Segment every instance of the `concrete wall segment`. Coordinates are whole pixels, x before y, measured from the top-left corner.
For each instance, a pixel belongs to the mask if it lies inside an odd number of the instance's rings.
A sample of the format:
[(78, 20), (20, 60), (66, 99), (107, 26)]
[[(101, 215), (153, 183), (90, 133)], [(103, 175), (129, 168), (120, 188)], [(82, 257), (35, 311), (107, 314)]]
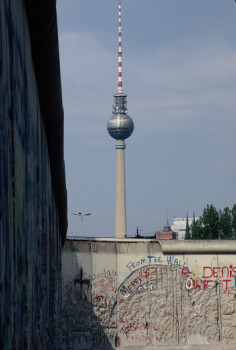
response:
[[(87, 240), (68, 240), (65, 246), (66, 254), (70, 254), (67, 247), (72, 241), (76, 251), (77, 270), (90, 271), (86, 277), (91, 284), (90, 305), (90, 319), (91, 325), (90, 336), (87, 340), (87, 347), (93, 349), (114, 348), (141, 349), (192, 349), (199, 344), (205, 349), (210, 349), (214, 345), (222, 350), (224, 345), (235, 345), (235, 320), (236, 290), (235, 281), (236, 277), (235, 256), (230, 254), (170, 254), (163, 254), (159, 242), (151, 240), (140, 240), (94, 239), (91, 242)], [(62, 344), (66, 349), (82, 342), (82, 333), (75, 336), (76, 325), (72, 334), (67, 332), (68, 340)], [(88, 270), (88, 261), (83, 265), (84, 252), (86, 245), (92, 247), (90, 256), (91, 264)], [(71, 294), (71, 301), (67, 301), (72, 315), (75, 301)], [(66, 276), (65, 270), (69, 268), (65, 266), (63, 270), (63, 280)], [(79, 298), (80, 308), (84, 309), (83, 303)], [(83, 244), (83, 250), (78, 247)]]
[(1, 52), (0, 75), (0, 204), (0, 302), (0, 348), (5, 350), (14, 349), (58, 349), (60, 344), (61, 278), (61, 242), (58, 229), (57, 214), (51, 182), (51, 174), (47, 143), (39, 104), (37, 83), (35, 77), (31, 53), (31, 46), (28, 23), (24, 2), (13, 0), (2, 0), (0, 4), (0, 46)]
[(67, 196), (65, 175), (64, 152), (64, 113), (62, 103), (61, 81), (57, 25), (56, 4), (56, 0), (43, 0), (36, 2), (29, 0), (25, 0), (24, 3), (26, 7), (27, 14), (27, 18), (29, 25), (29, 31), (31, 43), (30, 51), (32, 56), (33, 66), (35, 72), (38, 90), (37, 98), (39, 99), (41, 117), (43, 121), (46, 134), (51, 171), (50, 174), (54, 192), (56, 205), (58, 212), (59, 227), (63, 244), (65, 239), (67, 230)]

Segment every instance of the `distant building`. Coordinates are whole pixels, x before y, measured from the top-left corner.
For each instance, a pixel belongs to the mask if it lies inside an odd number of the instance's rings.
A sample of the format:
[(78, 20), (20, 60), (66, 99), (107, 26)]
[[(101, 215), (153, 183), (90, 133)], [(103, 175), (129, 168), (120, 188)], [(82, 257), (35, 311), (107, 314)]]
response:
[[(156, 234), (155, 232), (151, 233), (149, 233), (141, 234), (138, 227), (137, 226), (136, 234), (135, 238), (140, 239), (156, 239)], [(127, 235), (126, 238), (128, 238)]]
[(156, 233), (144, 234), (140, 234), (138, 227), (137, 228), (136, 234), (136, 238), (144, 239), (142, 238), (152, 239), (163, 240), (161, 239), (172, 240), (183, 240), (185, 239), (186, 229), (188, 227), (190, 228), (194, 221), (200, 218), (195, 218), (195, 216), (193, 212), (193, 217), (189, 218), (187, 213), (186, 217), (184, 218), (178, 218), (174, 217), (173, 219), (173, 223), (170, 228), (168, 221), (168, 216), (166, 220), (166, 224), (164, 227), (162, 231), (157, 231)]
[(195, 218), (195, 216), (191, 217), (193, 218), (188, 218), (188, 216), (185, 218), (180, 218), (174, 217), (173, 220), (173, 225), (171, 225), (171, 230), (177, 232), (178, 234), (178, 240), (184, 240), (185, 238), (186, 229), (186, 225), (187, 225), (191, 226), (194, 221), (195, 220), (199, 218)]
[(163, 239), (168, 240), (174, 240), (178, 239), (178, 233), (173, 231), (169, 225), (167, 220), (167, 223), (164, 228), (163, 231), (159, 232), (156, 232), (156, 238), (159, 240)]

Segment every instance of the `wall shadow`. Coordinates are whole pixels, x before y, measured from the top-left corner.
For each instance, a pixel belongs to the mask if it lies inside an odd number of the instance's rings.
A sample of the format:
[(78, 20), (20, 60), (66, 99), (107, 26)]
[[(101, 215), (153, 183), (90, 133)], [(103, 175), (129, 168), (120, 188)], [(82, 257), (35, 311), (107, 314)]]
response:
[[(73, 266), (79, 273), (75, 275), (70, 279), (62, 278), (62, 350), (73, 350), (102, 349), (110, 350), (115, 349), (119, 344), (117, 337), (117, 323), (113, 316), (114, 307), (112, 308), (103, 297), (98, 296), (94, 296), (92, 289), (92, 280), (84, 277), (84, 274), (81, 266), (74, 259)], [(104, 313), (111, 315), (106, 319), (104, 325), (104, 318), (100, 318)], [(110, 308), (110, 312), (106, 313), (108, 308)]]

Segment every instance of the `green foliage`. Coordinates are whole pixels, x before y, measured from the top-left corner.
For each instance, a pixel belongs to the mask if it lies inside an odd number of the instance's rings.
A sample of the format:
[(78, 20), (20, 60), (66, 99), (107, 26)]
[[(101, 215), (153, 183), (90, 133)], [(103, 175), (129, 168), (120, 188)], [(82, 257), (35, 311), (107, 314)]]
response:
[(185, 239), (217, 239), (236, 239), (236, 203), (231, 210), (228, 206), (222, 210), (217, 211), (217, 209), (211, 204), (204, 208), (203, 215), (191, 225), (190, 229), (186, 231)]
[(221, 210), (219, 211), (220, 215), (220, 221), (219, 234), (219, 238), (224, 239), (233, 239), (232, 220), (232, 215), (231, 211), (228, 207), (221, 211)]
[(234, 237), (235, 240), (236, 238), (236, 204), (234, 204), (234, 205), (231, 212), (232, 212), (232, 229)]
[(203, 238), (204, 232), (204, 227), (201, 219), (197, 220), (196, 220), (195, 224), (191, 225), (191, 229), (190, 227), (191, 233), (191, 239), (205, 239)]
[(185, 239), (191, 239), (191, 236), (190, 227), (188, 224), (186, 228)]

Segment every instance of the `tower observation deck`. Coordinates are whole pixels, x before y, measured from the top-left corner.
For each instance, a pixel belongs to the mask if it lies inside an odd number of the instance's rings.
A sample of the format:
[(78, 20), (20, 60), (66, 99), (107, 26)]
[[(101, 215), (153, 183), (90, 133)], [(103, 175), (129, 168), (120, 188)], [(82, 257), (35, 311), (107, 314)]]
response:
[(128, 138), (132, 133), (134, 129), (134, 124), (131, 118), (127, 113), (127, 95), (123, 93), (122, 78), (122, 60), (121, 37), (121, 4), (119, 1), (119, 25), (118, 29), (119, 33), (118, 65), (118, 88), (117, 92), (114, 96), (113, 114), (107, 123), (107, 129), (110, 136), (117, 140), (116, 146), (117, 152), (117, 163), (116, 186), (116, 223), (115, 236), (118, 238), (125, 238), (127, 234), (126, 215), (126, 204), (125, 181), (125, 164), (124, 151), (126, 147), (124, 140)]
[(114, 95), (114, 100), (115, 104), (113, 107), (113, 115), (109, 120), (107, 124), (107, 129), (110, 136), (117, 140), (124, 140), (128, 138), (132, 133), (134, 128), (134, 124), (132, 120), (128, 115), (127, 112), (127, 104), (126, 99), (127, 95), (123, 94), (118, 94), (118, 93)]

